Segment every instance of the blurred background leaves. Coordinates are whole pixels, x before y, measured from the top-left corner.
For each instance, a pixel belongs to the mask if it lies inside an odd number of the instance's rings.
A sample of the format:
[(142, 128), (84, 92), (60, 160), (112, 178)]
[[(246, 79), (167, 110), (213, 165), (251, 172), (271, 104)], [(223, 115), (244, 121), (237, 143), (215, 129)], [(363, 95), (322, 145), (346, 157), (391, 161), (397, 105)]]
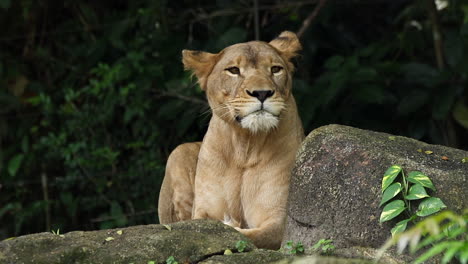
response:
[[(203, 0), (166, 1), (162, 0), (112, 1), (64, 1), (0, 0), (0, 104), (0, 239), (23, 234), (51, 230), (87, 230), (157, 222), (157, 199), (167, 157), (171, 150), (180, 143), (201, 140), (206, 130), (210, 114), (204, 95), (180, 63), (182, 48), (218, 52), (227, 45), (255, 39), (257, 30), (261, 40), (269, 41), (284, 30), (298, 31), (308, 18), (312, 18), (300, 37), (304, 47), (301, 57), (296, 60), (294, 91), (306, 132), (322, 125), (336, 123), (411, 137), (434, 144), (441, 144), (464, 149), (468, 149), (468, 98), (467, 85), (468, 63), (468, 4), (461, 0), (439, 1), (423, 0), (334, 1), (314, 0), (258, 0), (257, 9), (253, 1)], [(434, 31), (440, 36), (434, 42)]]

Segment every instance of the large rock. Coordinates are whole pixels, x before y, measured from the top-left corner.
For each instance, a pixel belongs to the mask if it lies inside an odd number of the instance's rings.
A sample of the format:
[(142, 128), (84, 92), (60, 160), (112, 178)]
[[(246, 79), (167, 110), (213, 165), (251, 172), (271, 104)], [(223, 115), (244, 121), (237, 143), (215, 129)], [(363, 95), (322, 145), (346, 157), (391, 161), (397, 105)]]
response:
[[(435, 145), (430, 145), (413, 139), (337, 125), (329, 125), (317, 129), (310, 133), (303, 143), (297, 157), (291, 183), (288, 210), (287, 225), (284, 240), (302, 241), (307, 247), (324, 238), (332, 239), (337, 249), (357, 247), (379, 248), (390, 237), (390, 230), (400, 218), (380, 224), (379, 219), (381, 211), (379, 204), (381, 197), (381, 185), (382, 177), (387, 168), (396, 164), (401, 165), (406, 172), (417, 170), (423, 172), (432, 179), (437, 191), (431, 194), (442, 199), (449, 209), (459, 212), (468, 207), (468, 190), (467, 185), (468, 163), (463, 163), (462, 159), (468, 156), (468, 152), (461, 150)], [(433, 154), (425, 154), (428, 149)]]
[[(218, 221), (206, 220), (196, 220), (187, 222), (181, 222), (165, 226), (161, 225), (155, 225), (137, 226), (119, 229), (83, 232), (79, 231), (72, 232), (62, 235), (57, 235), (50, 233), (43, 233), (28, 235), (0, 242), (0, 263), (42, 263), (46, 264), (61, 263), (142, 263), (146, 264), (150, 261), (157, 263), (164, 263), (171, 256), (180, 263), (196, 263), (205, 260), (214, 255), (222, 255), (227, 248), (236, 253), (236, 241), (243, 240), (247, 242), (245, 251), (251, 251), (256, 247), (248, 239), (234, 229)], [(275, 256), (271, 260), (281, 259)]]
[[(130, 264), (165, 263), (171, 255), (178, 263), (223, 264), (255, 264), (270, 263), (287, 264), (291, 263), (342, 264), (371, 264), (366, 260), (313, 256), (296, 259), (292, 256), (279, 251), (258, 249), (244, 236), (231, 227), (218, 221), (208, 220), (194, 220), (167, 225), (153, 225), (139, 226), (117, 229), (85, 232), (77, 231), (61, 235), (49, 233), (42, 233), (22, 236), (0, 242), (0, 263), (4, 264), (43, 263), (52, 264), (95, 263)], [(236, 243), (240, 240), (246, 241), (244, 252), (237, 252)]]

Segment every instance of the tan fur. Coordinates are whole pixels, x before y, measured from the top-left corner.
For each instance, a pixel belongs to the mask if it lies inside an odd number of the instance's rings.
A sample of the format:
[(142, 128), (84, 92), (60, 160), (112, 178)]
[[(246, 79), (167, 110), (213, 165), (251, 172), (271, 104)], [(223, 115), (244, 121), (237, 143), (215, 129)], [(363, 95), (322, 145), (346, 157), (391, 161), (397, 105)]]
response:
[[(279, 37), (269, 43), (256, 41), (232, 45), (217, 54), (183, 50), (183, 61), (186, 69), (193, 71), (206, 94), (213, 113), (208, 130), (202, 142), (184, 144), (175, 149), (169, 157), (159, 199), (159, 217), (162, 224), (184, 220), (206, 218), (220, 220), (234, 227), (251, 239), (259, 247), (275, 249), (280, 246), (283, 233), (290, 176), (296, 152), (303, 138), (303, 131), (294, 99), (291, 93), (293, 65), (290, 61), (302, 47), (293, 32), (283, 32)], [(260, 91), (273, 90), (273, 95), (264, 101), (262, 110), (262, 102), (247, 92)], [(228, 71), (229, 67), (237, 67), (241, 70), (239, 76)], [(272, 71), (272, 66), (279, 66), (284, 69), (275, 75)]]

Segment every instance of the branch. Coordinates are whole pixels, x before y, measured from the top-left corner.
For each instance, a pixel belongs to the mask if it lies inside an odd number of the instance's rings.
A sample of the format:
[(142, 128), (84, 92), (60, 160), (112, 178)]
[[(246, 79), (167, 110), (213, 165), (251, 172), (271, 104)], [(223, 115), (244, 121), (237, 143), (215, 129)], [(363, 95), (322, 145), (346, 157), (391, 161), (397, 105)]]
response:
[(253, 0), (254, 2), (254, 17), (255, 35), (255, 40), (260, 40), (260, 34), (259, 17), (259, 13), (258, 0)]
[(297, 34), (298, 38), (301, 38), (304, 33), (309, 27), (310, 25), (317, 16), (319, 12), (325, 4), (326, 4), (327, 0), (320, 0), (316, 7), (315, 8), (303, 22), (303, 24)]
[(48, 191), (48, 181), (47, 176), (45, 172), (42, 172), (41, 175), (41, 179), (43, 195), (43, 199), (45, 202), (45, 206), (44, 211), (45, 209), (46, 223), (46, 231), (50, 231), (51, 225), (50, 205)]
[[(187, 11), (191, 13), (198, 14), (190, 23), (202, 21), (221, 16), (225, 16), (241, 14), (255, 12), (254, 8), (232, 8), (228, 9), (218, 10), (211, 13), (201, 13), (200, 15), (200, 10), (193, 10)], [(290, 3), (285, 3), (272, 5), (268, 5), (258, 6), (258, 11), (269, 10), (273, 10), (291, 7), (301, 7), (307, 5), (316, 4), (321, 0), (307, 0), (305, 1), (296, 2)]]
[(180, 99), (186, 101), (196, 104), (200, 104), (204, 106), (209, 106), (207, 102), (206, 101), (195, 97), (191, 97), (175, 93), (166, 92), (162, 92), (158, 91), (157, 93), (159, 96), (172, 97)]
[(443, 48), (442, 33), (441, 33), (439, 20), (437, 14), (437, 8), (434, 1), (432, 0), (427, 0), (429, 15), (432, 25), (433, 34), (434, 46), (437, 63), (438, 69), (440, 70), (444, 69), (444, 61)]

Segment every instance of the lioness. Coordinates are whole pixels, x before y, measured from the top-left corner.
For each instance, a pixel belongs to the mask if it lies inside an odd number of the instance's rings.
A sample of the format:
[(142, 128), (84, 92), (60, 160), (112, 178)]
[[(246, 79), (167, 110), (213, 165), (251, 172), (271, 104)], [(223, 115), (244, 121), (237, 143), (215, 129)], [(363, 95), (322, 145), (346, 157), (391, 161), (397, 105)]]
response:
[(182, 144), (173, 151), (168, 159), (165, 177), (160, 191), (158, 212), (161, 224), (191, 219), (218, 219), (234, 227), (253, 241), (258, 247), (275, 249), (279, 248), (283, 234), (290, 175), (296, 152), (304, 136), (295, 101), (291, 93), (294, 66), (290, 61), (302, 47), (295, 33), (283, 32), (280, 36), (270, 42), (253, 41), (229, 46), (217, 54), (198, 51), (183, 50), (183, 62), (186, 69), (194, 72), (202, 89), (206, 92), (212, 115), (207, 132), (202, 142)]

